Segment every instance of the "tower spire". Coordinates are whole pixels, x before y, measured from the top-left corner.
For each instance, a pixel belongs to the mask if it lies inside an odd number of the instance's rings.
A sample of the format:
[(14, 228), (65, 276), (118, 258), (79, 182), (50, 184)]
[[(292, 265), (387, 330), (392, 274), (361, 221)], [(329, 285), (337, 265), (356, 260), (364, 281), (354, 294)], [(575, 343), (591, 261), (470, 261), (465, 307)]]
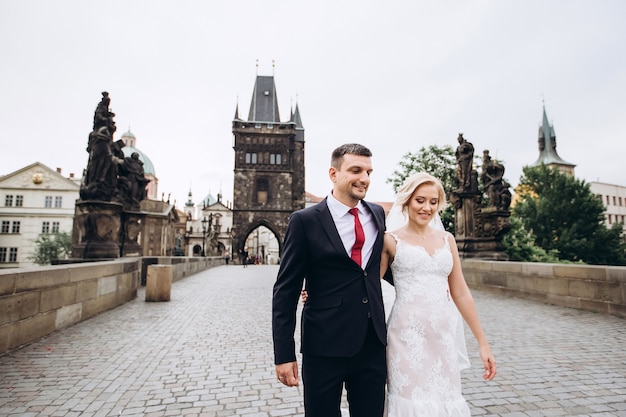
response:
[(543, 164), (550, 166), (556, 166), (562, 171), (568, 172), (572, 174), (576, 165), (568, 162), (564, 160), (558, 155), (557, 150), (556, 136), (554, 128), (549, 122), (545, 106), (545, 102), (542, 98), (543, 106), (542, 123), (538, 131), (538, 140), (539, 158), (533, 163), (529, 165), (532, 167), (539, 166)]

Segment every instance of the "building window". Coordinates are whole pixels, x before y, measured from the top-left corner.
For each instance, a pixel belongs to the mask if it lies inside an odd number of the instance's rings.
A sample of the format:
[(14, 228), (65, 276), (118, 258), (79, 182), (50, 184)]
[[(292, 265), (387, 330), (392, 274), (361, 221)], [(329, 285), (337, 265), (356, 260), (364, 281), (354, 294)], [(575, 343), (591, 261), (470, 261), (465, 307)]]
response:
[(623, 204), (622, 196), (621, 198), (620, 196), (618, 200), (619, 202), (619, 206), (622, 206)]
[[(10, 248), (2, 247), (0, 247), (0, 263), (5, 263), (9, 262), (13, 263), (17, 262), (17, 258), (18, 248), (14, 247)], [(7, 257), (7, 253), (8, 255), (8, 260)]]
[(282, 157), (280, 153), (278, 154), (270, 154), (270, 164), (275, 165), (281, 165), (282, 163)]
[(9, 233), (10, 227), (10, 222), (8, 221), (2, 221), (1, 229), (1, 233)]
[(6, 195), (5, 198), (5, 206), (9, 207), (13, 205), (13, 195)]
[(615, 206), (617, 205), (616, 200), (616, 196), (613, 196), (612, 201), (613, 199), (613, 205)]
[(20, 233), (20, 229), (21, 223), (20, 221), (14, 221), (12, 224), (12, 233)]
[(55, 200), (54, 205), (55, 208), (62, 208), (62, 196), (55, 196)]
[(45, 196), (45, 200), (44, 207), (47, 208), (52, 208), (52, 196)]
[(246, 153), (245, 158), (245, 162), (248, 164), (257, 164), (257, 153)]
[(59, 233), (60, 226), (60, 222), (52, 222), (52, 233)]
[(42, 224), (41, 234), (49, 234), (50, 232), (50, 222), (46, 221), (45, 220)]
[(257, 181), (256, 185), (257, 191), (257, 203), (263, 205), (267, 204), (268, 198), (269, 184), (269, 180), (266, 178), (258, 178)]
[(22, 195), (16, 195), (15, 204), (16, 207), (22, 207), (23, 205), (24, 196)]

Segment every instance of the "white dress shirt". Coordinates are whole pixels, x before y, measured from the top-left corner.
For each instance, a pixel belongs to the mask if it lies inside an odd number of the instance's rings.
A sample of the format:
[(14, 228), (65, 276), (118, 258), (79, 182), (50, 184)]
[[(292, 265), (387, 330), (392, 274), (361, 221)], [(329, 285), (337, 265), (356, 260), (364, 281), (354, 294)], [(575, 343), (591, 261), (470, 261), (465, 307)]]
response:
[[(354, 216), (348, 212), (351, 208), (338, 201), (331, 193), (327, 197), (327, 204), (334, 222), (345, 248), (347, 254), (350, 258), (351, 250), (356, 240)], [(365, 208), (361, 201), (357, 204), (359, 219), (363, 228), (365, 236), (365, 241), (362, 250), (362, 266), (364, 269), (371, 256), (378, 231), (374, 218), (371, 212)]]

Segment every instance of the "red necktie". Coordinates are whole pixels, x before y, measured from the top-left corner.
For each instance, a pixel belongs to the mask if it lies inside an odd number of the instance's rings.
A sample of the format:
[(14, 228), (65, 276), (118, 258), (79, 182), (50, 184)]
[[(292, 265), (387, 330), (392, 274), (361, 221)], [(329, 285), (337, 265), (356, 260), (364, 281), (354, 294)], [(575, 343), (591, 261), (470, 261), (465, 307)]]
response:
[(354, 245), (351, 250), (351, 257), (355, 262), (361, 266), (362, 259), (361, 255), (361, 251), (363, 247), (365, 241), (365, 237), (363, 229), (358, 216), (358, 210), (356, 207), (350, 209), (348, 212), (354, 216), (355, 224), (355, 241)]

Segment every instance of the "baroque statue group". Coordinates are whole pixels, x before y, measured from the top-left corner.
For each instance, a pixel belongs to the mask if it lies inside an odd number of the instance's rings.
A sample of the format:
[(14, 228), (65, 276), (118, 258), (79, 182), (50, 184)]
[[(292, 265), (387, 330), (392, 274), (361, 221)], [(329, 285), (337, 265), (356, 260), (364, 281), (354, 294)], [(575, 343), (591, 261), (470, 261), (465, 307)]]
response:
[(113, 141), (113, 136), (116, 130), (114, 119), (115, 114), (109, 109), (110, 101), (109, 93), (105, 91), (95, 111), (92, 131), (89, 135), (87, 144), (88, 160), (79, 192), (80, 198), (77, 202), (74, 223), (72, 258), (91, 259), (114, 258), (122, 256), (138, 256), (142, 254), (141, 235), (146, 214), (141, 211), (141, 203), (146, 197), (146, 187), (150, 181), (144, 175), (143, 163), (136, 151), (126, 157), (122, 150), (125, 145), (122, 140)]
[(80, 195), (83, 200), (112, 201), (122, 203), (125, 209), (139, 210), (141, 201), (146, 198), (146, 187), (149, 181), (144, 175), (143, 163), (139, 158), (139, 153), (133, 152), (130, 157), (125, 157), (122, 149), (125, 145), (123, 140), (113, 141), (113, 135), (116, 130), (114, 119), (115, 114), (109, 109), (110, 99), (108, 92), (102, 92), (102, 98), (95, 111), (92, 131), (89, 135), (87, 150), (89, 155), (88, 164), (80, 191)]
[(511, 226), (509, 219), (512, 196), (510, 189), (510, 185), (504, 178), (505, 166), (490, 157), (489, 150), (484, 150), (483, 154), (480, 177), (473, 167), (474, 155), (474, 146), (464, 138), (461, 132), (458, 137), (458, 144), (455, 154), (457, 163), (455, 179), (456, 187), (450, 194), (450, 200), (455, 209), (455, 235), (460, 253), (464, 257), (472, 257), (499, 260), (507, 260), (502, 241), (503, 236), (510, 230)]

